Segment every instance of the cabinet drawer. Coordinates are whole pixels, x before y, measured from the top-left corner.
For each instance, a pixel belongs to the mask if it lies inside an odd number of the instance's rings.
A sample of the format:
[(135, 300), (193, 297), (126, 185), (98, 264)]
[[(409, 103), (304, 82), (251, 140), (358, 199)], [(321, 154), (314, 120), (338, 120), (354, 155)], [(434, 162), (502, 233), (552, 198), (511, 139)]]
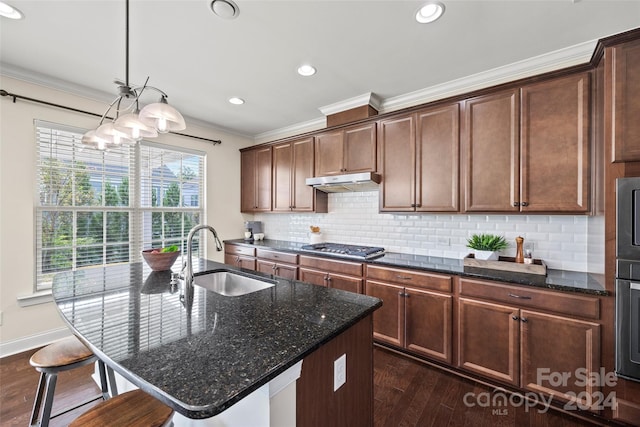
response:
[(256, 255), (258, 258), (287, 263), (297, 264), (297, 255), (295, 254), (280, 252), (272, 251), (261, 249), (256, 249)]
[(412, 270), (397, 269), (367, 265), (366, 279), (374, 279), (403, 285), (435, 290), (446, 292), (451, 292), (452, 288), (452, 276), (430, 273), (420, 272)]
[(300, 255), (299, 260), (299, 265), (302, 266), (313, 268), (324, 271), (334, 272), (344, 274), (361, 277), (363, 274), (363, 265), (360, 263), (332, 260), (324, 258), (319, 258)]
[(251, 247), (244, 246), (231, 244), (226, 244), (225, 247), (225, 253), (230, 254), (238, 255), (255, 256), (255, 248)]
[(491, 282), (460, 278), (460, 295), (488, 299), (522, 307), (529, 307), (573, 316), (577, 316), (596, 320), (600, 318), (600, 304), (598, 298), (579, 295), (571, 295), (563, 293), (536, 289), (524, 286), (514, 286)]

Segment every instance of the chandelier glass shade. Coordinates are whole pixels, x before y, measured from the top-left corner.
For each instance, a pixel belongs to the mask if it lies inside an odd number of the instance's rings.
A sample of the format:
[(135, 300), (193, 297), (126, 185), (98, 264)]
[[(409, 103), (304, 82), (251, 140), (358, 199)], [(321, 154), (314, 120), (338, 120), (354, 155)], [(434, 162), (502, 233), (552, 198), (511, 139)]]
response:
[(153, 138), (158, 136), (158, 131), (153, 127), (142, 122), (137, 111), (136, 112), (125, 114), (116, 119), (114, 123), (115, 129), (130, 135), (131, 139), (138, 141), (144, 138)]
[[(167, 103), (167, 94), (155, 87), (146, 85), (134, 87), (129, 85), (129, 0), (126, 1), (126, 82), (118, 82), (120, 94), (108, 107), (102, 116), (98, 127), (85, 133), (82, 138), (83, 143), (94, 148), (105, 150), (123, 144), (131, 144), (144, 138), (152, 138), (157, 137), (159, 133), (164, 133), (180, 131), (186, 128), (185, 120), (178, 110)], [(159, 102), (148, 104), (139, 111), (140, 98), (143, 93), (150, 90), (157, 91), (161, 97)], [(116, 113), (114, 119), (107, 116), (112, 110)]]
[(173, 107), (168, 104), (165, 97), (162, 97), (160, 102), (147, 105), (140, 111), (139, 116), (140, 121), (149, 125), (156, 129), (160, 133), (166, 133), (172, 131), (179, 131), (185, 129), (186, 125), (183, 116)]

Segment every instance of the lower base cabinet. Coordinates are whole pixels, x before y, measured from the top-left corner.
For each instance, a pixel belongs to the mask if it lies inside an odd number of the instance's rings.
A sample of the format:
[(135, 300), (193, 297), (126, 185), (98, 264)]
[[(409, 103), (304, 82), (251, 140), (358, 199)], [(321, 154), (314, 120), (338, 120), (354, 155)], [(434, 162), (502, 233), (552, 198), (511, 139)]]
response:
[(255, 248), (252, 248), (233, 244), (225, 243), (224, 263), (238, 267), (252, 270), (256, 270)]
[(593, 396), (598, 390), (598, 381), (592, 380), (598, 376), (600, 365), (600, 324), (521, 308), (514, 306), (460, 297), (458, 304), (458, 367), (498, 381), (534, 392), (548, 394), (566, 401), (579, 403), (581, 407), (598, 402)]
[[(451, 277), (375, 266), (367, 266), (366, 294), (381, 299), (384, 305), (374, 313), (374, 340), (393, 345), (432, 359), (450, 364), (452, 363), (452, 317), (453, 295), (432, 291), (431, 288), (447, 291), (451, 289)], [(408, 282), (416, 286), (404, 285)]]
[(299, 256), (299, 280), (305, 282), (321, 286), (357, 293), (363, 293), (362, 264), (353, 262), (333, 260), (306, 256)]

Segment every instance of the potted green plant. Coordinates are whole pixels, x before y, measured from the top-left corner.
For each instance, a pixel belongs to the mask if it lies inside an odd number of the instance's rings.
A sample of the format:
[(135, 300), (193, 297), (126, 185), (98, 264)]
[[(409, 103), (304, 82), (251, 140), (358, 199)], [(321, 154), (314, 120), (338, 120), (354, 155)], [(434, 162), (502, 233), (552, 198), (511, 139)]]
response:
[(497, 252), (507, 248), (509, 245), (503, 236), (501, 236), (490, 234), (473, 234), (467, 241), (467, 247), (468, 247), (474, 250), (474, 255), (476, 259), (489, 260), (497, 260), (498, 258)]

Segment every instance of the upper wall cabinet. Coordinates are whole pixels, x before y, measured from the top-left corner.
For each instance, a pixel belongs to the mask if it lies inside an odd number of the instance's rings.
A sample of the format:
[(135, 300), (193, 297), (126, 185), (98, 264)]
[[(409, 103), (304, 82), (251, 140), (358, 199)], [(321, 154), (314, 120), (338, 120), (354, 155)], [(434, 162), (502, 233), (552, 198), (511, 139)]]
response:
[(311, 212), (315, 210), (314, 189), (305, 183), (306, 178), (313, 177), (314, 167), (314, 141), (313, 136), (273, 146), (273, 211), (284, 212), (292, 211)]
[(547, 211), (552, 212), (587, 212), (589, 208), (590, 100), (590, 73), (583, 73), (525, 86), (521, 89), (521, 183), (519, 204), (523, 212)]
[(339, 175), (349, 173), (376, 171), (376, 127), (374, 122), (345, 128), (316, 135), (315, 158), (315, 176)]
[(493, 94), (478, 97), (467, 100), (465, 105), (463, 143), (465, 160), (464, 165), (464, 211), (519, 211), (519, 207), (515, 205), (519, 196), (519, 93), (518, 88)]
[(457, 103), (440, 107), (429, 108), (412, 114), (379, 121), (379, 139), (382, 179), (380, 198), (380, 211), (402, 211), (453, 212), (458, 211), (459, 184), (458, 180), (459, 148), (459, 106)]
[(581, 73), (525, 86), (520, 88), (466, 100), (463, 140), (464, 150), (464, 210), (468, 212), (478, 211), (493, 212), (554, 212), (577, 213), (587, 212), (589, 208), (589, 177), (590, 81), (588, 73)]
[(262, 147), (241, 152), (241, 212), (260, 212), (271, 211), (272, 173), (272, 148), (270, 147)]
[(606, 95), (605, 107), (608, 125), (608, 135), (612, 138), (613, 156), (613, 161), (640, 161), (640, 40), (635, 40), (608, 48), (605, 52), (605, 79), (611, 83), (610, 90)]

